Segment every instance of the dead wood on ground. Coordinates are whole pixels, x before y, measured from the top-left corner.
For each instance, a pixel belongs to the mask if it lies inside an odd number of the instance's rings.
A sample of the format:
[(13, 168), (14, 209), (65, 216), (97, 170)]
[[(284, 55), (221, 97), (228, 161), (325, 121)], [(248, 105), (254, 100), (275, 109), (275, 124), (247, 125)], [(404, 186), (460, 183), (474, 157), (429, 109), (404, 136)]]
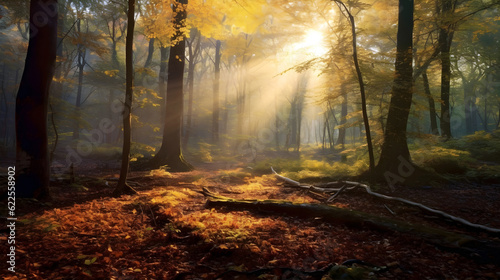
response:
[(313, 219), (318, 218), (334, 224), (344, 224), (348, 226), (359, 228), (368, 228), (383, 231), (393, 231), (404, 233), (424, 240), (430, 243), (438, 246), (461, 254), (481, 262), (500, 264), (500, 243), (491, 241), (482, 241), (468, 235), (451, 232), (440, 229), (422, 225), (417, 225), (410, 223), (389, 218), (377, 216), (370, 214), (357, 211), (344, 209), (326, 205), (302, 203), (294, 203), (286, 201), (276, 200), (257, 200), (255, 199), (243, 200), (234, 199), (218, 195), (209, 191), (206, 187), (200, 192), (207, 197), (206, 208), (221, 208), (238, 211), (247, 210), (262, 213), (293, 216)]
[(355, 188), (361, 188), (365, 189), (367, 193), (381, 199), (401, 202), (405, 204), (417, 207), (431, 213), (436, 214), (471, 228), (485, 231), (491, 233), (500, 234), (500, 229), (490, 227), (483, 225), (472, 223), (464, 219), (457, 217), (436, 209), (431, 208), (422, 204), (401, 198), (389, 196), (372, 191), (368, 185), (356, 182), (348, 181), (341, 181), (325, 183), (319, 186), (305, 185), (286, 177), (280, 175), (271, 167), (272, 171), (277, 178), (289, 186), (331, 194), (331, 195), (327, 202), (331, 202), (341, 193), (346, 190), (351, 190)]

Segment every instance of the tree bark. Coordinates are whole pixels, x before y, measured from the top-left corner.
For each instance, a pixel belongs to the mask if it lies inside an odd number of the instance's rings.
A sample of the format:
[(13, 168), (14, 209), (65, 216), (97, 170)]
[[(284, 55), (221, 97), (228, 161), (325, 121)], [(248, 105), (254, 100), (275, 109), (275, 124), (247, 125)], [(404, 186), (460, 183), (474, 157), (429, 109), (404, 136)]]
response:
[(159, 83), (159, 96), (163, 98), (163, 103), (161, 106), (161, 111), (160, 122), (164, 122), (165, 121), (166, 103), (166, 83), (168, 72), (167, 73), (168, 65), (169, 51), (168, 47), (161, 45), (160, 48), (160, 58)]
[(24, 71), (22, 77), (16, 100), (16, 134), (17, 138), (16, 151), (16, 197), (29, 197), (39, 199), (50, 198), (49, 185), (50, 170), (49, 161), (47, 128), (48, 106), (49, 91), (54, 72), (56, 58), (58, 17), (57, 0), (30, 0), (30, 36)]
[[(188, 99), (186, 119), (186, 124), (184, 130), (183, 144), (186, 148), (191, 134), (193, 114), (193, 110), (194, 80), (195, 67), (197, 63), (197, 55), (198, 57), (201, 41), (201, 35), (195, 28), (191, 36), (191, 40), (186, 41), (188, 48), (189, 57), (188, 66), (188, 74), (187, 78), (188, 94)], [(195, 47), (193, 44), (196, 40)]]
[(185, 42), (184, 35), (182, 31), (187, 17), (186, 8), (188, 0), (179, 0), (172, 6), (175, 15), (174, 24), (178, 29), (171, 40), (176, 43), (170, 49), (168, 65), (166, 107), (162, 145), (160, 149), (153, 159), (148, 164), (150, 168), (157, 168), (167, 165), (170, 171), (175, 172), (182, 172), (191, 171), (193, 168), (183, 157), (181, 146), (181, 139), (183, 108), (183, 83), (185, 60)]
[(438, 130), (435, 105), (435, 101), (430, 90), (430, 85), (427, 74), (426, 70), (424, 70), (422, 74), (423, 82), (425, 93), (427, 97), (429, 106), (429, 111), (431, 134), (435, 135), (439, 135), (439, 130)]
[(135, 21), (135, 0), (128, 0), (128, 13), (126, 44), (126, 87), (124, 107), (123, 118), (123, 129), (124, 133), (121, 164), (120, 175), (116, 189), (114, 191), (114, 195), (117, 196), (126, 193), (136, 193), (126, 182), (128, 174), (130, 158), (131, 140), (131, 113), (133, 97), (134, 76), (133, 59), (133, 44)]
[(353, 58), (354, 64), (356, 71), (360, 89), (361, 101), (363, 120), (365, 130), (367, 146), (369, 155), (369, 164), (370, 172), (373, 172), (375, 167), (374, 158), (369, 121), (367, 110), (365, 89), (363, 79), (359, 65), (357, 51), (357, 43), (356, 30), (354, 18), (347, 8), (344, 5), (345, 10), (348, 14), (351, 25), (352, 33), (353, 41), (352, 39), (353, 54)]
[(342, 99), (343, 99), (341, 106), (341, 110), (340, 123), (339, 133), (336, 145), (341, 144), (343, 150), (345, 149), (346, 129), (346, 125), (347, 119), (346, 121), (348, 111), (348, 107), (347, 92), (345, 87), (345, 83), (342, 83), (341, 88)]
[(401, 163), (410, 163), (410, 155), (407, 143), (406, 128), (411, 105), (413, 91), (412, 68), (412, 63), (413, 15), (414, 5), (413, 0), (399, 0), (399, 10), (397, 40), (397, 50), (395, 66), (395, 76), (391, 94), (391, 98), (382, 148), (380, 158), (376, 168), (377, 173), (383, 176), (391, 187), (398, 183), (402, 182), (413, 173), (412, 168), (407, 168), (407, 170), (401, 170)]
[(153, 57), (154, 52), (154, 48), (155, 38), (151, 38), (149, 39), (148, 50), (148, 55), (145, 62), (144, 67), (144, 68), (148, 68), (151, 65)]
[(220, 84), (220, 69), (221, 47), (221, 41), (217, 39), (216, 44), (215, 52), (214, 71), (213, 96), (212, 129), (212, 140), (213, 144), (217, 144), (219, 140), (219, 106)]
[[(441, 136), (446, 139), (452, 138), (451, 129), (450, 99), (451, 64), (450, 55), (451, 44), (454, 32), (452, 24), (441, 23), (438, 39), (438, 47), (440, 51), (441, 67), (441, 115), (440, 120)], [(441, 7), (438, 7), (438, 14), (442, 17), (449, 17), (454, 10), (454, 0), (441, 0)]]
[(81, 102), (83, 86), (83, 81), (85, 62), (86, 50), (84, 45), (82, 41), (81, 24), (80, 18), (77, 23), (77, 30), (79, 38), (79, 42), (77, 46), (78, 52), (77, 60), (78, 74), (78, 80), (77, 93), (75, 105), (75, 111), (76, 113), (74, 121), (73, 134), (73, 139), (79, 139), (80, 122), (81, 112)]

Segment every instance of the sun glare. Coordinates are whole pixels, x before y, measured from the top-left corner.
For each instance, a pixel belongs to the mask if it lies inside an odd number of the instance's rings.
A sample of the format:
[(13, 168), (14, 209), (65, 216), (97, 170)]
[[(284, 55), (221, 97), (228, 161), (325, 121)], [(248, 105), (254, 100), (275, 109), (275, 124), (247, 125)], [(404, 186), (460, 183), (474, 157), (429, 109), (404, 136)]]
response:
[(308, 29), (301, 38), (303, 38), (301, 42), (297, 43), (296, 50), (304, 51), (305, 53), (316, 56), (321, 56), (325, 54), (328, 50), (325, 46), (324, 37), (323, 33), (317, 30), (313, 29)]

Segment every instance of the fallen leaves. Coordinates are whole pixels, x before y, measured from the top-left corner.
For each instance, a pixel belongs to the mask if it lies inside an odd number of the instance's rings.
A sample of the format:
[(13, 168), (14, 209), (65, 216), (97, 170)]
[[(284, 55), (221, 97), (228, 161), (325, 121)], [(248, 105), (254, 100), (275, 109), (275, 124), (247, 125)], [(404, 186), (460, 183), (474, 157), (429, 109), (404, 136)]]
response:
[[(221, 179), (221, 173), (199, 171), (172, 178), (158, 174), (144, 177), (144, 181), (161, 187), (141, 191), (139, 196), (124, 196), (120, 198), (102, 198), (77, 201), (77, 203), (19, 217), (19, 235), (16, 240), (19, 268), (19, 278), (42, 279), (173, 279), (175, 275), (182, 274), (188, 279), (198, 278), (209, 279), (229, 269), (249, 270), (266, 267), (290, 267), (306, 270), (316, 270), (330, 263), (340, 263), (348, 259), (356, 258), (393, 268), (382, 275), (381, 279), (495, 279), (500, 271), (498, 267), (478, 266), (471, 261), (400, 234), (377, 232), (325, 223), (320, 220), (305, 220), (283, 216), (260, 216), (245, 212), (226, 212), (203, 208), (204, 198), (196, 192), (202, 183), (231, 193), (232, 198), (273, 198), (314, 203), (314, 199), (278, 186), (272, 176), (252, 177), (234, 170), (225, 175), (232, 177), (225, 184)], [(383, 212), (385, 208), (371, 201), (342, 198), (338, 203), (345, 207), (355, 207)]]

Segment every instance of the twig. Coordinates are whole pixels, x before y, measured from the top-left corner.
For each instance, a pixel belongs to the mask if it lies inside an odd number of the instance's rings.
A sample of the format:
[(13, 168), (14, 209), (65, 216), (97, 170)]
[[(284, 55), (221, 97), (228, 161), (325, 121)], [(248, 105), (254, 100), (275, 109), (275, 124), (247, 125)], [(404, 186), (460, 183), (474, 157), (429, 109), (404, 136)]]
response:
[(343, 186), (333, 195), (327, 200), (327, 202), (331, 202), (344, 190), (349, 186), (345, 185)]
[(389, 208), (385, 203), (384, 206), (389, 212), (395, 216), (396, 216), (396, 213)]

